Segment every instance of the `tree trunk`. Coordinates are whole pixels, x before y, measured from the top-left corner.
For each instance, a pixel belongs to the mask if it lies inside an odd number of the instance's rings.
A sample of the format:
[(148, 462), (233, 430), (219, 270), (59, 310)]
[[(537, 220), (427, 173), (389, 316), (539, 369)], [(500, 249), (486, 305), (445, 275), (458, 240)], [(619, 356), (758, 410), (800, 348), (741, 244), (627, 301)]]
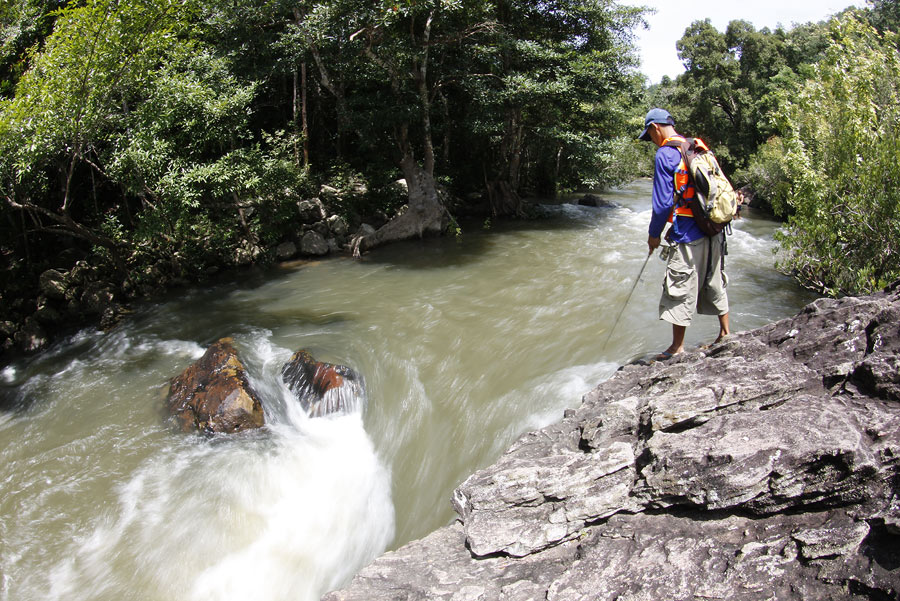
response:
[(420, 62), (414, 71), (421, 105), (421, 119), (423, 131), (424, 169), (431, 177), (434, 173), (435, 159), (431, 123), (431, 102), (427, 82), (427, 71), (429, 56), (429, 45), (431, 28), (434, 12), (428, 15), (423, 34), (423, 43), (424, 49)]
[(301, 113), (303, 144), (303, 168), (309, 167), (309, 137), (308, 118), (307, 95), (307, 65), (305, 61), (301, 63)]
[[(119, 276), (126, 277), (128, 272), (122, 253), (125, 246), (108, 237), (101, 232), (97, 231), (74, 220), (68, 212), (59, 212), (53, 211), (27, 201), (20, 203), (8, 195), (5, 195), (6, 204), (11, 208), (31, 215), (37, 226), (34, 231), (42, 231), (65, 235), (87, 241), (91, 244), (105, 248), (109, 252)], [(43, 216), (56, 223), (56, 227), (43, 227), (36, 217)], [(23, 234), (27, 235), (23, 221)]]
[(495, 180), (487, 183), (487, 191), (491, 209), (492, 216), (504, 216), (523, 217), (525, 214), (523, 208), (523, 202), (520, 196), (514, 187), (507, 180)]
[(406, 153), (401, 162), (401, 169), (407, 184), (409, 204), (407, 210), (384, 225), (368, 238), (357, 237), (351, 244), (354, 256), (358, 256), (362, 250), (370, 249), (390, 242), (423, 237), (427, 234), (441, 234), (445, 228), (445, 219), (446, 211), (439, 198), (434, 178), (419, 165), (411, 153)]
[[(361, 251), (390, 242), (422, 237), (426, 234), (441, 234), (445, 228), (445, 216), (447, 212), (439, 198), (434, 177), (435, 158), (431, 127), (431, 102), (427, 82), (428, 48), (434, 12), (427, 17), (423, 33), (423, 54), (413, 65), (412, 72), (420, 102), (424, 166), (420, 166), (416, 160), (409, 139), (409, 123), (402, 124), (396, 134), (396, 140), (402, 156), (400, 167), (408, 188), (408, 207), (406, 211), (393, 219), (367, 238), (358, 235), (351, 243), (354, 256), (359, 256)], [(392, 92), (399, 98), (401, 75), (393, 65), (379, 57), (368, 43), (364, 50), (372, 61), (383, 68), (390, 76)]]
[[(306, 41), (319, 73), (321, 85), (334, 97), (336, 103), (337, 133), (335, 143), (336, 153), (340, 159), (343, 155), (343, 137), (349, 128), (348, 123), (350, 113), (347, 104), (343, 86), (335, 84), (316, 44), (310, 37)], [(302, 25), (303, 17), (298, 8), (294, 8), (295, 21), (298, 25)]]
[(485, 182), (493, 216), (509, 216), (520, 217), (524, 216), (522, 199), (518, 193), (521, 165), (522, 150), (524, 138), (524, 126), (521, 120), (521, 109), (510, 109), (507, 119), (506, 130), (500, 149), (500, 174), (495, 179)]
[(309, 164), (309, 136), (307, 116), (307, 65), (304, 60), (300, 65), (299, 75), (295, 69), (293, 75), (293, 87), (292, 120), (296, 137), (298, 121), (300, 126), (300, 133), (302, 138), (303, 154), (302, 164), (300, 158), (300, 150), (295, 137), (294, 144), (294, 156), (296, 165), (306, 168)]

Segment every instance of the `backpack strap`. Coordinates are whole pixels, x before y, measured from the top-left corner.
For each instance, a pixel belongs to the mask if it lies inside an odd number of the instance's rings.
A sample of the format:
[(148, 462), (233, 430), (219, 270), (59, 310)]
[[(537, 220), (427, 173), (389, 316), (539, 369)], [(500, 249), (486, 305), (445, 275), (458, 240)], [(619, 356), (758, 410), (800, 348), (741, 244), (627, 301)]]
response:
[(662, 146), (672, 147), (677, 149), (681, 155), (681, 163), (676, 167), (675, 178), (675, 191), (676, 195), (684, 204), (694, 195), (692, 187), (690, 183), (688, 151), (693, 145), (695, 139), (691, 138), (685, 138), (677, 135), (668, 138), (663, 141)]

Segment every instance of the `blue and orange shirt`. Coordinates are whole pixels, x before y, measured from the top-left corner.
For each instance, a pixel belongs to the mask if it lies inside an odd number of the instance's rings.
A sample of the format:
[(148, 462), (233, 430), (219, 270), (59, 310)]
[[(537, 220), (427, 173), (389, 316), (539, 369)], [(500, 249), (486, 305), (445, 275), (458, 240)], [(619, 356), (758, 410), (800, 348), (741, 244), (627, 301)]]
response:
[[(663, 145), (656, 151), (652, 195), (652, 214), (648, 233), (652, 237), (660, 237), (666, 224), (673, 216), (673, 208), (675, 208), (675, 189), (676, 173), (682, 165), (682, 156), (678, 148)], [(671, 238), (673, 243), (685, 243), (694, 241), (705, 236), (704, 232), (699, 228), (692, 217), (675, 214), (673, 221), (673, 230)], [(688, 180), (686, 172), (682, 175), (685, 182)]]

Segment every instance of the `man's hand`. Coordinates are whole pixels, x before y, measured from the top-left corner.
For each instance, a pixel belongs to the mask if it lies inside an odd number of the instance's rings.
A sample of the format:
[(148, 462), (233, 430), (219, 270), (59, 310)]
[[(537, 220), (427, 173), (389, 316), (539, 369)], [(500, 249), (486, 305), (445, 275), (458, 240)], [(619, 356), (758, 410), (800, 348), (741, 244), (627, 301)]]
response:
[(649, 254), (652, 254), (659, 246), (661, 242), (660, 237), (656, 237), (648, 236), (648, 240)]

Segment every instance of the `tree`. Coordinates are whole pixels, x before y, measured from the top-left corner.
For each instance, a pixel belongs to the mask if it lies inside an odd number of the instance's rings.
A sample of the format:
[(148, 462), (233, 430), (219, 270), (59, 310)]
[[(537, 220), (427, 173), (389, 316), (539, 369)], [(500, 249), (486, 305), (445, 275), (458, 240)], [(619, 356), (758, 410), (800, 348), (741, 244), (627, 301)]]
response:
[(684, 63), (686, 72), (679, 77), (675, 98), (676, 105), (671, 108), (677, 123), (689, 123), (693, 133), (705, 139), (712, 144), (726, 168), (731, 168), (727, 138), (741, 120), (740, 92), (735, 85), (740, 74), (739, 59), (729, 48), (726, 36), (713, 27), (710, 20), (695, 21), (676, 44), (680, 58)]
[[(433, 99), (442, 74), (432, 74), (431, 69), (436, 62), (433, 54), (448, 44), (454, 44), (472, 33), (461, 20), (463, 27), (443, 27), (445, 23), (459, 23), (458, 13), (463, 12), (462, 5), (450, 2), (409, 2), (404, 5), (394, 5), (383, 11), (370, 13), (360, 29), (350, 37), (362, 41), (362, 49), (376, 75), (388, 83), (391, 95), (391, 105), (401, 107), (400, 118), (389, 120), (393, 128), (393, 137), (400, 156), (399, 164), (407, 187), (409, 203), (407, 210), (379, 229), (366, 245), (373, 246), (390, 241), (421, 236), (425, 233), (440, 233), (445, 227), (446, 210), (439, 197), (434, 177), (435, 161), (432, 120)], [(417, 159), (416, 154), (422, 157), (422, 164)]]
[(757, 31), (749, 22), (736, 20), (729, 23), (724, 33), (717, 31), (708, 20), (694, 22), (676, 44), (687, 71), (678, 77), (670, 93), (672, 113), (678, 122), (689, 124), (689, 132), (712, 143), (725, 169), (742, 183), (749, 181), (746, 169), (750, 156), (774, 133), (769, 116), (774, 109), (773, 101), (777, 92), (809, 76), (809, 67), (822, 57), (828, 41), (824, 24), (798, 25), (788, 32), (780, 28), (773, 31), (766, 28)]
[(615, 168), (625, 135), (632, 136), (631, 108), (640, 90), (630, 34), (642, 11), (603, 0), (385, 0), (373, 3), (360, 0), (86, 0), (46, 13), (55, 0), (18, 0), (2, 5), (4, 19), (44, 27), (3, 47), (9, 97), (0, 99), (0, 218), (2, 257), (24, 256), (35, 274), (55, 262), (60, 239), (103, 267), (112, 265), (120, 276), (148, 263), (164, 263), (180, 276), (248, 250), (289, 238), (291, 203), (341, 173), (358, 174), (375, 192), (354, 206), (331, 200), (346, 217), (394, 211), (401, 203), (377, 195), (400, 175), (407, 182), (407, 207), (368, 241), (373, 244), (440, 231), (449, 217), (442, 189), (465, 193), (487, 189), (495, 215), (522, 214), (524, 190), (553, 193), (561, 187), (614, 182), (631, 172)]
[[(369, 3), (344, 0), (310, 6), (297, 26), (318, 67), (320, 79), (339, 105), (339, 113), (349, 113), (361, 148), (391, 146), (409, 190), (409, 208), (369, 241), (373, 243), (440, 230), (446, 215), (434, 182), (442, 174), (452, 176), (461, 187), (484, 186), (490, 198), (494, 215), (522, 214), (520, 192), (526, 181), (548, 181), (552, 193), (558, 181), (584, 181), (597, 172), (597, 163), (611, 165), (610, 140), (625, 128), (626, 111), (615, 108), (615, 101), (639, 87), (634, 72), (629, 33), (642, 11), (596, 0), (591, 2), (518, 0), (495, 3), (446, 1)], [(325, 62), (315, 56), (336, 47), (353, 78), (336, 87)], [(345, 61), (355, 47), (357, 54), (352, 66)]]
[[(303, 188), (305, 175), (290, 157), (293, 138), (277, 131), (266, 133), (254, 121), (261, 83), (239, 76), (231, 57), (242, 54), (216, 36), (236, 20), (237, 3), (204, 3), (204, 13), (191, 3), (177, 0), (96, 0), (62, 10), (44, 47), (34, 51), (29, 68), (17, 84), (15, 97), (0, 105), (0, 196), (12, 230), (4, 243), (20, 245), (15, 254), (34, 255), (29, 247), (64, 234), (93, 255), (97, 267), (114, 266), (120, 279), (131, 278), (143, 265), (161, 263), (177, 275), (223, 262), (241, 246), (254, 257), (258, 252), (257, 244), (285, 234), (286, 206)], [(58, 241), (40, 244), (48, 249), (60, 246)]]
[(900, 278), (900, 108), (900, 57), (897, 50), (897, 35), (887, 31), (883, 36), (851, 14), (829, 24), (831, 41), (822, 60), (813, 67), (813, 77), (779, 95), (775, 119), (782, 138), (770, 141), (780, 159), (774, 159), (790, 184), (776, 191), (772, 205), (782, 213), (790, 213), (786, 229), (777, 236), (784, 254), (778, 266), (794, 274), (803, 285), (832, 295), (870, 293)]
[(786, 34), (781, 29), (772, 32), (765, 28), (758, 31), (748, 22), (737, 20), (730, 22), (724, 34), (717, 31), (708, 20), (693, 23), (677, 44), (680, 56), (685, 63), (686, 71), (679, 79), (674, 98), (676, 102), (675, 114), (682, 117), (698, 135), (713, 144), (724, 167), (731, 172), (744, 166), (749, 156), (771, 133), (765, 116), (770, 95), (779, 84), (778, 74), (790, 70), (785, 54)]
[(104, 167), (99, 160), (101, 146), (127, 107), (134, 91), (140, 87), (162, 52), (174, 40), (170, 28), (183, 6), (173, 0), (136, 0), (124, 5), (105, 0), (97, 0), (61, 11), (54, 33), (47, 39), (45, 48), (32, 58), (31, 67), (18, 82), (15, 98), (4, 104), (0, 123), (0, 150), (3, 156), (2, 194), (7, 207), (28, 213), (39, 231), (54, 232), (78, 238), (107, 249), (120, 270), (124, 270), (117, 241), (97, 228), (85, 224), (83, 216), (90, 210), (76, 205), (79, 201), (74, 186), (79, 169), (86, 169), (106, 180)]
[(472, 67), (464, 83), (467, 94), (473, 99), (464, 130), (482, 136), (475, 146), (482, 154), (470, 155), (487, 168), (482, 170), (494, 214), (522, 214), (522, 202), (518, 192), (525, 186), (540, 194), (554, 196), (559, 187), (607, 183), (599, 173), (611, 176), (613, 140), (627, 130), (627, 100), (633, 100), (640, 85), (633, 70), (636, 64), (630, 31), (641, 21), (642, 10), (599, 1), (579, 2), (560, 0), (552, 2), (516, 1), (498, 2), (491, 14), (496, 26), (489, 34), (463, 49)]
[(29, 49), (42, 42), (52, 29), (57, 10), (65, 6), (66, 2), (57, 0), (5, 0), (0, 6), (0, 96), (13, 97), (16, 82), (28, 66), (27, 54)]
[(876, 27), (879, 31), (890, 31), (897, 32), (900, 28), (900, 2), (897, 0), (867, 0), (867, 4), (871, 6), (868, 16), (872, 25)]

